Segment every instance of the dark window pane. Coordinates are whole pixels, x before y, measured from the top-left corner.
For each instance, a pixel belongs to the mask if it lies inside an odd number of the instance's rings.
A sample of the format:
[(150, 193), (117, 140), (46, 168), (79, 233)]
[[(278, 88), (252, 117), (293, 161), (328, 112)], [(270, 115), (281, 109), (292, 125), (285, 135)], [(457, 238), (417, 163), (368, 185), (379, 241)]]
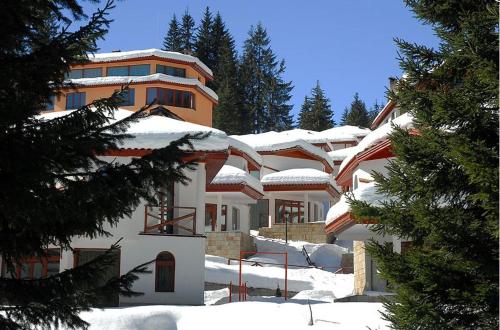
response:
[(183, 93), (182, 91), (175, 91), (175, 106), (182, 107), (182, 103)]
[(70, 70), (68, 74), (67, 73), (67, 78), (72, 79), (76, 79), (83, 78), (83, 70), (79, 69), (73, 69), (75, 70)]
[(138, 76), (149, 75), (150, 73), (150, 66), (149, 64), (146, 64), (142, 65), (136, 65), (130, 66), (129, 75), (132, 76)]
[(50, 96), (49, 101), (46, 103), (45, 110), (54, 110), (55, 98), (54, 94), (53, 96)]
[(59, 262), (49, 262), (47, 265), (47, 273), (46, 275), (47, 277), (59, 273)]
[(84, 69), (83, 73), (83, 77), (86, 78), (90, 78), (101, 77), (102, 75), (102, 69), (100, 68), (91, 68), (87, 69)]
[(187, 92), (183, 92), (183, 97), (182, 106), (187, 108), (191, 108), (191, 93)]
[(186, 70), (182, 68), (177, 68), (176, 71), (175, 76), (182, 77), (186, 77)]
[(151, 104), (157, 97), (157, 88), (147, 88), (147, 98), (146, 102), (147, 104)]
[(128, 89), (128, 90), (123, 92), (122, 94), (123, 102), (120, 103), (119, 106), (130, 106), (134, 105), (135, 101), (135, 90), (133, 89)]
[(42, 275), (43, 267), (41, 263), (42, 262), (35, 262), (37, 263), (33, 263), (33, 274), (32, 279), (38, 279), (42, 278), (43, 274)]
[(122, 67), (109, 67), (107, 70), (107, 76), (128, 76), (129, 74), (129, 67), (125, 66), (120, 66)]
[(167, 89), (166, 92), (166, 101), (165, 105), (174, 105), (174, 91), (169, 89)]

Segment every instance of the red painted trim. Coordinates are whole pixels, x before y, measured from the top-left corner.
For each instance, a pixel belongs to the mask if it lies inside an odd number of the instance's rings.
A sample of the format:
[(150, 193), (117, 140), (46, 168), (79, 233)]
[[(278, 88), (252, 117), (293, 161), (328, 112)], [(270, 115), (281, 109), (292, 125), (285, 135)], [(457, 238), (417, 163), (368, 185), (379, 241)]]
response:
[(240, 183), (236, 184), (208, 184), (206, 191), (209, 192), (240, 192), (248, 196), (253, 199), (261, 199), (264, 195), (258, 191), (248, 185), (244, 183)]
[(268, 185), (264, 184), (264, 192), (277, 191), (325, 191), (333, 197), (339, 197), (340, 195), (339, 193), (332, 185), (324, 183), (325, 184), (278, 184), (280, 185), (272, 184)]
[(245, 159), (248, 163), (248, 169), (251, 170), (260, 170), (261, 166), (261, 165), (248, 154), (241, 150), (231, 146), (229, 148), (229, 154), (232, 155), (239, 156)]
[(353, 213), (347, 212), (340, 216), (335, 219), (325, 227), (325, 233), (328, 234), (332, 233), (339, 234), (344, 231), (350, 228), (356, 224), (373, 224), (378, 223), (374, 220), (362, 219), (359, 221), (355, 218)]
[(376, 117), (371, 125), (370, 129), (374, 129), (378, 127), (392, 110), (393, 110), (396, 104), (394, 101), (390, 100), (389, 101), (384, 107), (381, 111)]
[(352, 174), (362, 161), (380, 159), (393, 157), (394, 155), (391, 148), (391, 141), (387, 139), (382, 141), (359, 153), (349, 161), (346, 165), (337, 175), (335, 179), (339, 186), (352, 186)]

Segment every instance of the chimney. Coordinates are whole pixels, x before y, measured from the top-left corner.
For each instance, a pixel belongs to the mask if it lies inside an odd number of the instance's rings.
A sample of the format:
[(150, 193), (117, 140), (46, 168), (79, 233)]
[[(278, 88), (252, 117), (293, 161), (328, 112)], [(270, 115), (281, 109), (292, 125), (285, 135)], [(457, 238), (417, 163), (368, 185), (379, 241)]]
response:
[(394, 77), (389, 77), (389, 90), (393, 92), (395, 91), (396, 83), (397, 83), (397, 79)]
[(122, 51), (119, 49), (115, 49), (117, 50), (112, 50), (112, 53), (118, 53)]

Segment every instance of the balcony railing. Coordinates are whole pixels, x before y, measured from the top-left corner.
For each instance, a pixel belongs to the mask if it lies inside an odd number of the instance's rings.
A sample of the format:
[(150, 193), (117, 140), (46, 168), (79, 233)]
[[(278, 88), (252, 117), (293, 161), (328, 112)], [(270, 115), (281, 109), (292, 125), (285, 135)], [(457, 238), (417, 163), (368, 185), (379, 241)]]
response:
[[(151, 234), (180, 235), (184, 234), (178, 229), (180, 229), (192, 235), (196, 235), (196, 207), (191, 207), (175, 206), (168, 208), (163, 206), (145, 205), (144, 233)], [(174, 228), (178, 230), (174, 231)]]

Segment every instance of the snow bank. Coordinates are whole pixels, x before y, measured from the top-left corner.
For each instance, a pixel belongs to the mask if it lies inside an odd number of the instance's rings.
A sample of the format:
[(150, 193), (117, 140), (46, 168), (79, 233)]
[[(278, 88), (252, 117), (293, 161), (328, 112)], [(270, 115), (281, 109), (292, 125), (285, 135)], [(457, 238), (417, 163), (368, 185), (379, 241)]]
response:
[(272, 131), (259, 134), (237, 135), (230, 136), (231, 137), (252, 147), (256, 152), (277, 151), (295, 148), (300, 148), (318, 157), (327, 161), (333, 169), (333, 162), (326, 152), (322, 149), (313, 145), (310, 143), (299, 138), (289, 135), (279, 133), (277, 132)]
[(279, 132), (279, 134), (285, 136), (296, 139), (300, 139), (310, 143), (325, 143), (329, 142), (329, 139), (321, 134), (320, 132), (308, 130), (300, 129), (293, 129), (291, 130), (290, 130)]
[(130, 83), (137, 83), (159, 81), (170, 83), (194, 86), (198, 87), (208, 94), (212, 99), (218, 100), (217, 94), (211, 89), (204, 85), (197, 79), (172, 76), (161, 73), (154, 74), (143, 76), (111, 76), (88, 78), (69, 79), (64, 82), (75, 84), (77, 86), (94, 86), (105, 85), (120, 84), (124, 85)]
[[(188, 134), (204, 133), (211, 133), (208, 137), (202, 140), (198, 140), (192, 141), (194, 150), (203, 151), (216, 151), (227, 150), (229, 145), (227, 135), (222, 131), (212, 128), (187, 122), (181, 121), (163, 116), (152, 115), (144, 118), (140, 118), (137, 122), (131, 123), (126, 133), (134, 136), (134, 138), (124, 140), (121, 145), (122, 148), (145, 148), (154, 149), (166, 147), (169, 143), (178, 139)], [(73, 110), (68, 111), (61, 111), (46, 113), (38, 117), (49, 120), (70, 114)], [(111, 123), (129, 116), (134, 112), (128, 110), (119, 109), (114, 112), (114, 119), (110, 121)]]
[(389, 135), (393, 132), (394, 128), (393, 127), (394, 125), (404, 129), (408, 129), (412, 127), (413, 123), (413, 117), (409, 113), (405, 113), (392, 121), (381, 126), (375, 130), (370, 132), (358, 145), (352, 148), (350, 152), (340, 165), (339, 172), (359, 153), (378, 143), (387, 139)]
[(199, 66), (204, 71), (211, 76), (213, 75), (212, 70), (197, 58), (193, 56), (176, 52), (166, 51), (158, 49), (147, 49), (143, 50), (125, 51), (106, 53), (92, 54), (88, 54), (88, 57), (91, 62), (108, 62), (125, 60), (132, 59), (138, 59), (153, 56), (161, 58), (174, 60), (189, 63), (193, 63)]
[(336, 150), (328, 152), (328, 155), (335, 161), (342, 161), (352, 153), (356, 151), (356, 146), (352, 147), (350, 147)]
[(240, 169), (233, 166), (228, 165), (224, 165), (214, 178), (211, 184), (246, 184), (259, 192), (263, 194), (263, 186), (259, 180), (248, 173)]
[(239, 140), (234, 138), (233, 136), (229, 136), (228, 138), (229, 146), (240, 151), (245, 153), (249, 156), (260, 165), (262, 164), (262, 156), (257, 153), (251, 146)]
[[(374, 206), (380, 206), (382, 202), (386, 202), (390, 200), (390, 198), (378, 192), (376, 186), (374, 182), (360, 186), (358, 189), (353, 190), (352, 193), (355, 199), (357, 200), (366, 202)], [(346, 197), (346, 194), (343, 194), (338, 202), (330, 208), (327, 214), (325, 225), (327, 225), (345, 213), (350, 212), (351, 208)]]
[(340, 126), (325, 130), (320, 132), (319, 135), (331, 142), (354, 141), (356, 141), (366, 136), (371, 132), (368, 128), (364, 128), (357, 126), (343, 125), (345, 126)]
[(265, 185), (295, 184), (318, 184), (331, 183), (331, 179), (329, 174), (315, 169), (305, 168), (300, 168), (296, 169), (291, 169), (273, 173), (268, 174), (262, 177), (261, 182)]
[(381, 303), (320, 303), (311, 305), (313, 316), (314, 327), (308, 325), (310, 317), (309, 307), (306, 302), (299, 303), (293, 300), (285, 303), (261, 302), (249, 301), (213, 306), (149, 306), (109, 309), (94, 309), (89, 312), (83, 312), (79, 315), (90, 324), (89, 330), (99, 330), (103, 329), (112, 330), (148, 330), (152, 329), (171, 330), (213, 329), (224, 330), (232, 330), (236, 328), (240, 330), (271, 329), (291, 329), (295, 330), (324, 329), (336, 330), (340, 329), (359, 330), (373, 329), (378, 330), (389, 329), (389, 323), (381, 318), (380, 312), (386, 311)]

